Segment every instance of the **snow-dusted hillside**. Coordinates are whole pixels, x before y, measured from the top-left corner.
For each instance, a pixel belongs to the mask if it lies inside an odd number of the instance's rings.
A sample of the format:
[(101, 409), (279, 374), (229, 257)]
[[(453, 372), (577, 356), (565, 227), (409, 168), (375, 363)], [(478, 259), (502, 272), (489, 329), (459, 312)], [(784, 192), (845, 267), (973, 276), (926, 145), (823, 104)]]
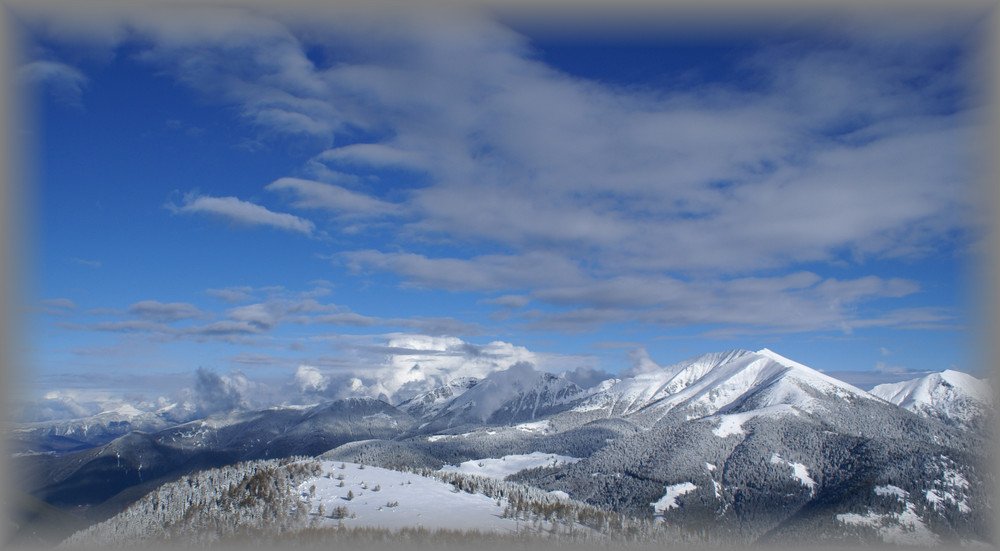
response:
[[(290, 537), (307, 531), (315, 541), (328, 543), (358, 530), (378, 530), (387, 535), (426, 530), (425, 535), (440, 530), (469, 534), (518, 535), (522, 544), (534, 538), (567, 538), (573, 541), (607, 541), (627, 535), (633, 538), (641, 524), (568, 498), (559, 492), (546, 492), (508, 482), (493, 481), (454, 472), (431, 476), (355, 463), (298, 458), (282, 460), (255, 461), (203, 471), (163, 485), (112, 518), (71, 535), (60, 548), (127, 548), (161, 542), (197, 547), (248, 538)], [(647, 526), (648, 534), (669, 542), (669, 536)]]
[(879, 385), (870, 390), (871, 394), (918, 414), (952, 420), (965, 424), (982, 423), (989, 416), (993, 406), (992, 391), (988, 382), (958, 371), (948, 370), (938, 373), (933, 373), (924, 377), (897, 383)]

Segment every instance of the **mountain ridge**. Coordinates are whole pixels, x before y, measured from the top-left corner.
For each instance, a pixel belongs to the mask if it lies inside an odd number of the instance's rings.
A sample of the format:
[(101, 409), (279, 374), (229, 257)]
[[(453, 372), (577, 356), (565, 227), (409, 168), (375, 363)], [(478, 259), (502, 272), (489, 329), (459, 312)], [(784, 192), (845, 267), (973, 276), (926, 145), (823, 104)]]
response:
[[(439, 469), (444, 465), (493, 464), (505, 457), (543, 453), (579, 460), (517, 471), (508, 478), (621, 514), (679, 523), (707, 523), (739, 541), (756, 541), (770, 534), (794, 535), (802, 525), (834, 537), (860, 531), (877, 543), (880, 531), (865, 532), (868, 518), (902, 526), (918, 516), (935, 538), (987, 539), (990, 480), (984, 471), (987, 434), (902, 407), (768, 350), (735, 350), (706, 354), (583, 389), (564, 376), (538, 371), (525, 363), (478, 378), (457, 379), (397, 405), (373, 398), (350, 398), (308, 406), (290, 406), (216, 414), (154, 432), (132, 432), (94, 449), (34, 459), (40, 471), (28, 491), (55, 504), (89, 507), (129, 501), (122, 497), (138, 484), (241, 461), (305, 455), (398, 468)], [(895, 517), (884, 494), (890, 486), (906, 493), (904, 509), (914, 514)]]

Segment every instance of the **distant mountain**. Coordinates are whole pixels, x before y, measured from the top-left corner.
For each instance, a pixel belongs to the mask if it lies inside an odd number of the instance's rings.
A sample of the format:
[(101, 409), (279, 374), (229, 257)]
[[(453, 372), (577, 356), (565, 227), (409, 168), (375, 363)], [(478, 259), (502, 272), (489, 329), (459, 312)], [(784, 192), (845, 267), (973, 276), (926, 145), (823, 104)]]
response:
[(179, 420), (166, 411), (153, 412), (140, 410), (130, 405), (123, 404), (111, 410), (80, 418), (15, 424), (8, 434), (8, 447), (12, 453), (21, 455), (42, 454), (59, 454), (86, 449), (105, 444), (119, 437), (134, 431), (153, 432), (175, 425)]
[(394, 438), (412, 427), (414, 419), (385, 402), (367, 398), (352, 398), (310, 407), (271, 408), (264, 410), (214, 415), (152, 433), (132, 432), (101, 446), (56, 457), (48, 456), (15, 458), (25, 475), (21, 481), (22, 489), (52, 504), (70, 507), (98, 505), (135, 486), (145, 485), (197, 470), (256, 459), (319, 454), (348, 442), (372, 438)]
[(492, 372), (477, 383), (469, 387), (465, 391), (439, 403), (437, 408), (429, 411), (430, 416), (424, 430), (438, 430), (470, 424), (506, 424), (533, 420), (570, 408), (574, 399), (582, 395), (583, 389), (564, 377), (538, 371), (526, 364), (517, 364), (505, 370)]
[(478, 383), (479, 379), (472, 377), (461, 377), (450, 381), (444, 385), (418, 395), (401, 403), (397, 407), (402, 410), (417, 418), (430, 418), (437, 414), (455, 399)]
[(992, 391), (988, 382), (955, 370), (946, 370), (939, 373), (933, 373), (924, 377), (901, 382), (879, 385), (870, 390), (872, 394), (892, 403), (921, 415), (934, 417), (968, 426), (985, 427), (991, 419), (993, 404)]

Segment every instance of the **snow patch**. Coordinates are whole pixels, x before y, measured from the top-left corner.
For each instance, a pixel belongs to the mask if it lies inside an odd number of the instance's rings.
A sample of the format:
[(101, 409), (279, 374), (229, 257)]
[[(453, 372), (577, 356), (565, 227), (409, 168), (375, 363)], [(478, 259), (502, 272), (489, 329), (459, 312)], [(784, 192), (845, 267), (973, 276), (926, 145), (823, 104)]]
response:
[(886, 496), (893, 495), (900, 501), (905, 501), (909, 496), (910, 493), (894, 485), (885, 485), (883, 486), (878, 486), (873, 489), (875, 493), (880, 496)]
[(875, 529), (885, 543), (905, 545), (924, 545), (940, 543), (939, 539), (923, 522), (911, 502), (905, 501), (906, 508), (902, 513), (886, 514), (877, 514), (870, 511), (865, 515), (850, 513), (836, 515), (837, 520), (849, 525), (868, 526)]
[(750, 418), (745, 414), (735, 414), (731, 415), (722, 415), (718, 426), (712, 430), (713, 434), (721, 438), (725, 438), (731, 435), (740, 435), (745, 434), (742, 428), (742, 424)]
[(721, 438), (727, 437), (731, 435), (740, 435), (745, 434), (741, 426), (749, 420), (759, 416), (764, 416), (777, 417), (790, 414), (795, 415), (799, 414), (790, 404), (778, 404), (745, 412), (730, 414), (721, 414), (714, 416), (720, 419), (719, 425), (712, 430), (713, 434)]
[(543, 432), (548, 431), (551, 427), (551, 421), (545, 420), (543, 421), (522, 423), (515, 426), (516, 430), (527, 432)]
[(674, 485), (666, 486), (664, 496), (657, 501), (649, 504), (654, 507), (654, 514), (661, 515), (666, 511), (670, 509), (679, 507), (676, 503), (676, 498), (695, 490), (697, 488), (692, 482), (684, 482)]
[(779, 455), (775, 453), (771, 455), (770, 462), (774, 464), (783, 463), (792, 468), (792, 477), (799, 480), (800, 484), (809, 488), (811, 497), (815, 492), (815, 482), (809, 474), (808, 470), (804, 464), (785, 460)]

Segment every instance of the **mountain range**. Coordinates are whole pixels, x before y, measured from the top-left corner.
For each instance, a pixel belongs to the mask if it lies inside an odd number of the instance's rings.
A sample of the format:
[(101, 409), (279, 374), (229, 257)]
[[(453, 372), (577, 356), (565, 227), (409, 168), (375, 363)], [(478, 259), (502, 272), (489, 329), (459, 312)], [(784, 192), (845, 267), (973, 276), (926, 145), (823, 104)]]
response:
[[(606, 512), (704, 531), (733, 542), (815, 542), (817, 537), (832, 541), (953, 543), (995, 541), (992, 532), (990, 449), (992, 438), (992, 398), (985, 382), (953, 370), (865, 391), (765, 349), (712, 353), (585, 389), (564, 378), (521, 364), (480, 378), (460, 378), (395, 405), (365, 397), (311, 405), (228, 412), (165, 427), (140, 416), (133, 431), (83, 449), (64, 448), (15, 458), (24, 491), (52, 505), (84, 512), (91, 523), (124, 513), (143, 494), (179, 476), (245, 461), (296, 456), (311, 456), (398, 469), (438, 471), (450, 465), (475, 464), (538, 453), (573, 459), (525, 468), (507, 475), (508, 481), (570, 498)], [(12, 434), (28, 434), (27, 427), (14, 427)], [(89, 442), (76, 436), (79, 447)]]

